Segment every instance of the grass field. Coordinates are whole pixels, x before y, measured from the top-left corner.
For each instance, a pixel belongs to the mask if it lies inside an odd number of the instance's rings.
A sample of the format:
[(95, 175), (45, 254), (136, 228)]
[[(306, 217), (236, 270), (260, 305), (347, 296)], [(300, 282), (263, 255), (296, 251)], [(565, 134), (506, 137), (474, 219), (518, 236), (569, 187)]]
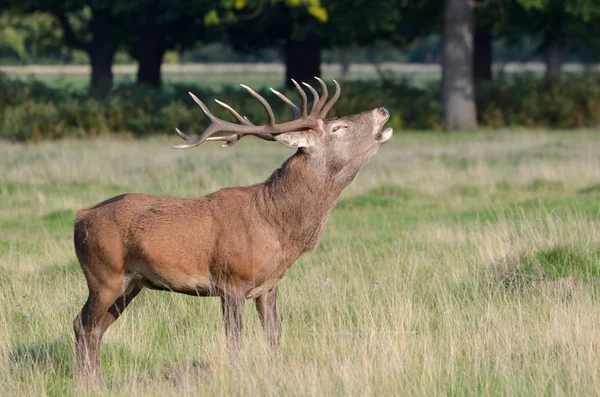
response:
[[(219, 300), (144, 290), (106, 335), (102, 351), (104, 386), (97, 394), (114, 396), (145, 395), (506, 395), (600, 395), (600, 135), (596, 132), (491, 132), (474, 134), (397, 134), (367, 165), (341, 199), (330, 220), (318, 250), (299, 259), (280, 284), (279, 310), (283, 334), (281, 349), (275, 354), (268, 350), (252, 302), (247, 303), (244, 320), (244, 349), (238, 362), (230, 364), (226, 350)], [(291, 152), (282, 147), (249, 139), (227, 150), (210, 144), (184, 152), (168, 148), (178, 141), (176, 136), (137, 140), (58, 141), (29, 145), (0, 144), (0, 395), (75, 395), (72, 321), (86, 299), (86, 285), (72, 248), (72, 219), (75, 210), (124, 191), (193, 197), (227, 186), (262, 182)]]

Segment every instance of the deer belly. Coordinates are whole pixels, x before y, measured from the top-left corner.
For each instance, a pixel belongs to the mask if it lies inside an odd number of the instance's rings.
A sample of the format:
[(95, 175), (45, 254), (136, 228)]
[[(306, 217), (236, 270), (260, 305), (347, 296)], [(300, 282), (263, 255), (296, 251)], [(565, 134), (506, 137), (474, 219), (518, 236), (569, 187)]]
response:
[(204, 272), (190, 272), (180, 268), (164, 269), (160, 269), (148, 263), (141, 261), (137, 261), (129, 266), (128, 266), (138, 278), (141, 285), (151, 289), (169, 291), (187, 294), (197, 296), (215, 296), (216, 292), (214, 283), (208, 271)]

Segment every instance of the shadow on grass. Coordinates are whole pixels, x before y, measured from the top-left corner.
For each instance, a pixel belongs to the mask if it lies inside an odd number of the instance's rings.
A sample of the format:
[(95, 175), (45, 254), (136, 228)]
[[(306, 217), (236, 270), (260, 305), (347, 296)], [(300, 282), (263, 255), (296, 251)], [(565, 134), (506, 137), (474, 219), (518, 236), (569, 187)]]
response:
[(211, 369), (209, 364), (196, 361), (187, 365), (175, 364), (169, 365), (168, 367), (159, 370), (154, 373), (154, 379), (168, 382), (174, 387), (192, 384), (199, 382), (206, 373)]
[(37, 370), (47, 370), (71, 374), (73, 370), (73, 341), (67, 338), (62, 338), (48, 342), (38, 342), (27, 345), (18, 345), (9, 352), (9, 360), (12, 368), (16, 370), (26, 369)]
[[(77, 391), (74, 373), (76, 369), (72, 339), (67, 337), (51, 341), (17, 345), (8, 353), (8, 360), (13, 376), (25, 384), (34, 381), (39, 384), (39, 377), (42, 376), (44, 388), (47, 395), (56, 396), (75, 395)], [(141, 363), (138, 359), (132, 357), (125, 345), (103, 346), (102, 359), (103, 384), (110, 389), (116, 385), (122, 386), (123, 372), (135, 373), (141, 385), (146, 382), (168, 383), (174, 386), (179, 386), (197, 383), (210, 368), (208, 364), (200, 362), (184, 363), (172, 363), (165, 366), (154, 367), (150, 362)], [(119, 360), (118, 371), (109, 370)]]
[(17, 345), (9, 352), (8, 359), (12, 373), (24, 383), (29, 383), (30, 379), (36, 378), (43, 374), (45, 390), (48, 395), (62, 396), (73, 395), (73, 374), (74, 368), (73, 343), (71, 339), (67, 338), (62, 338), (52, 341)]

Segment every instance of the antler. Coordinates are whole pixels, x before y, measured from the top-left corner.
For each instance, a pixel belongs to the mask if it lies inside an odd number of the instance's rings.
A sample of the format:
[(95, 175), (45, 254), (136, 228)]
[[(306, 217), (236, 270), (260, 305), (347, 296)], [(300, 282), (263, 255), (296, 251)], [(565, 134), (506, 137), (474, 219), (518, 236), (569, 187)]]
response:
[[(225, 141), (224, 146), (231, 146), (244, 136), (253, 135), (265, 140), (273, 141), (275, 136), (283, 133), (318, 128), (319, 120), (323, 120), (340, 95), (341, 89), (337, 81), (333, 80), (336, 88), (334, 96), (327, 101), (328, 93), (327, 86), (322, 80), (315, 76), (322, 88), (321, 97), (310, 85), (303, 83), (313, 93), (314, 103), (311, 112), (307, 115), (307, 98), (305, 92), (296, 81), (292, 80), (300, 95), (302, 100), (300, 109), (284, 95), (274, 89), (270, 90), (291, 107), (294, 114), (294, 120), (278, 124), (273, 111), (266, 99), (246, 85), (240, 84), (245, 89), (263, 105), (267, 114), (268, 122), (264, 125), (256, 126), (228, 105), (215, 99), (218, 104), (228, 110), (239, 123), (237, 124), (220, 119), (213, 115), (203, 102), (190, 92), (190, 96), (200, 107), (205, 115), (210, 121), (209, 126), (196, 139), (191, 139), (179, 129), (175, 131), (187, 142), (173, 147), (178, 149), (195, 147), (206, 141)], [(218, 132), (230, 132), (234, 134), (224, 136), (211, 136)]]

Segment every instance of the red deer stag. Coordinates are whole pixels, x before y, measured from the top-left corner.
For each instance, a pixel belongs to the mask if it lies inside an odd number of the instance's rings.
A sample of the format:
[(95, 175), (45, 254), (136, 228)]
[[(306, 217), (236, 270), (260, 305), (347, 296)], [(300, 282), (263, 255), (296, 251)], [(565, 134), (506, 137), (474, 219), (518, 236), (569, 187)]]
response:
[[(194, 140), (177, 130), (186, 143), (174, 148), (192, 148), (206, 141), (225, 141), (224, 146), (230, 146), (246, 135), (254, 135), (265, 140), (276, 141), (297, 151), (264, 182), (248, 187), (226, 188), (200, 198), (186, 199), (135, 194), (124, 194), (78, 211), (74, 224), (74, 246), (89, 287), (89, 297), (74, 322), (79, 378), (100, 381), (99, 347), (103, 335), (143, 287), (200, 296), (217, 296), (221, 299), (226, 335), (231, 355), (235, 356), (241, 346), (242, 309), (247, 298), (255, 299), (258, 314), (271, 344), (278, 345), (280, 332), (276, 311), (277, 285), (288, 269), (303, 253), (313, 250), (318, 242), (326, 221), (339, 196), (378, 148), (392, 137), (392, 129), (381, 130), (390, 115), (384, 107), (346, 117), (326, 119), (326, 115), (340, 96), (340, 86), (335, 80), (336, 92), (328, 102), (327, 85), (318, 78), (322, 91), (320, 96), (314, 88), (305, 84), (315, 98), (309, 114), (306, 94), (294, 80), (302, 100), (300, 109), (279, 91), (271, 90), (292, 108), (295, 120), (278, 124), (268, 101), (248, 87), (241, 85), (264, 106), (268, 119), (267, 125), (257, 126), (222, 102), (216, 102), (227, 109), (239, 124), (222, 120), (214, 116), (198, 98), (189, 93), (210, 121), (208, 128)], [(228, 132), (232, 135), (213, 136), (216, 132)]]

